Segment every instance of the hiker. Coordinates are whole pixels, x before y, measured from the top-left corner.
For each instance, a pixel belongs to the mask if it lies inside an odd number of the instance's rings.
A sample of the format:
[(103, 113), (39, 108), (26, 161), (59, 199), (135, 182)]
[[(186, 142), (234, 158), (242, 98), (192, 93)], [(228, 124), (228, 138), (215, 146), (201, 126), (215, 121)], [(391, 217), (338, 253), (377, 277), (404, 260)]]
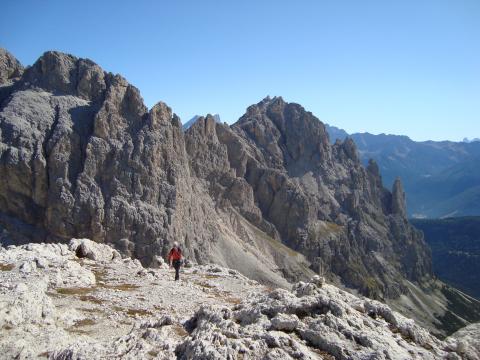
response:
[(175, 281), (179, 280), (179, 272), (181, 264), (182, 258), (182, 253), (180, 248), (178, 242), (174, 242), (174, 244), (168, 255), (168, 261), (171, 267), (173, 266), (175, 269)]

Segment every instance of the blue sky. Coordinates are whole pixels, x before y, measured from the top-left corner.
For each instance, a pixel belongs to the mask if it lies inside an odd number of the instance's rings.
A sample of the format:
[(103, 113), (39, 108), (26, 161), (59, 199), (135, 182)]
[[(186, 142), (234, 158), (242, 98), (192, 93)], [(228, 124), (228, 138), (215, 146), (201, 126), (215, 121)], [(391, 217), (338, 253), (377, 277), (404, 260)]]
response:
[(7, 48), (24, 64), (32, 64), (45, 50), (58, 50), (93, 59), (106, 70), (121, 74), (139, 88), (148, 107), (164, 100), (185, 122), (195, 114), (219, 113), (224, 121), (234, 122), (243, 114), (247, 106), (267, 96), (281, 95), (287, 101), (300, 103), (323, 121), (353, 132), (363, 131), (405, 134), (417, 140), (461, 139), (465, 137), (480, 137), (480, 0), (390, 1), (294, 0), (192, 1), (92, 1), (2, 0), (0, 19), (0, 46)]

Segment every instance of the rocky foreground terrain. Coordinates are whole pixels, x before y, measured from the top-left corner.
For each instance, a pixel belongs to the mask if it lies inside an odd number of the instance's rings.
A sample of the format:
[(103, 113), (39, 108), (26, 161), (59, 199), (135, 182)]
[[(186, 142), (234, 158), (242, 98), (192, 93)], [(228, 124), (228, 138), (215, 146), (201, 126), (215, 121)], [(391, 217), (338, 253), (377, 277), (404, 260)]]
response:
[(196, 266), (184, 269), (181, 282), (174, 282), (172, 273), (159, 257), (154, 268), (144, 268), (138, 260), (123, 258), (114, 248), (85, 239), (73, 239), (67, 244), (30, 244), (0, 248), (0, 357), (11, 359), (49, 358), (54, 359), (107, 359), (112, 358), (137, 359), (398, 359), (480, 359), (480, 327), (472, 326), (441, 342), (422, 328), (380, 302), (352, 295), (315, 276), (312, 281), (296, 283), (291, 290), (268, 288), (243, 276), (236, 271), (214, 265)]
[(324, 124), (300, 105), (284, 101), (281, 97), (267, 98), (249, 107), (234, 125), (220, 124), (211, 116), (201, 117), (184, 132), (181, 121), (167, 105), (160, 102), (148, 110), (139, 91), (122, 77), (105, 71), (92, 61), (53, 51), (46, 52), (31, 66), (23, 67), (8, 51), (0, 50), (0, 243), (5, 246), (31, 243), (68, 243), (71, 238), (86, 238), (111, 245), (124, 256), (138, 259), (144, 267), (154, 264), (158, 256), (165, 256), (172, 242), (178, 240), (191, 264), (216, 264), (239, 271), (242, 275), (266, 285), (288, 289), (292, 283), (309, 280), (314, 274), (322, 273), (332, 283), (385, 302), (443, 337), (478, 320), (480, 303), (436, 281), (432, 272), (430, 251), (421, 234), (407, 221), (405, 197), (401, 181), (396, 180), (391, 190), (384, 188), (379, 168), (373, 160), (364, 168), (352, 139), (330, 144)]

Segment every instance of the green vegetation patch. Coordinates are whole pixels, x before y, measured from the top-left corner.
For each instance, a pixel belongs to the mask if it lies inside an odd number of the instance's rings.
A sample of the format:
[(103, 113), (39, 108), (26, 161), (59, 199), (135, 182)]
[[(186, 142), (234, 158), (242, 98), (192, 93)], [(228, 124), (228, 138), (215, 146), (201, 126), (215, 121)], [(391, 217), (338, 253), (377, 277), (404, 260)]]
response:
[(185, 328), (179, 325), (174, 325), (173, 324), (172, 329), (175, 333), (176, 334), (182, 338), (189, 336), (189, 334), (185, 329)]
[(129, 316), (131, 317), (142, 316), (150, 316), (154, 314), (150, 311), (145, 309), (126, 309), (125, 313)]
[(105, 312), (101, 310), (96, 308), (78, 308), (76, 309), (83, 312), (99, 314), (103, 314)]
[(76, 287), (72, 287), (74, 288), (57, 288), (56, 290), (58, 294), (65, 295), (85, 295), (95, 291), (97, 290), (94, 288)]
[(430, 219), (412, 219), (413, 225), (424, 232), (425, 239), (432, 249), (432, 254), (433, 268), (436, 275), (444, 282), (449, 284), (480, 300), (480, 283), (477, 276), (480, 272), (480, 217), (462, 217), (460, 218)]
[(91, 330), (87, 330), (83, 328), (88, 327), (95, 325), (96, 323), (94, 320), (90, 319), (86, 318), (88, 319), (83, 319), (78, 321), (72, 326), (66, 329), (68, 332), (83, 335), (89, 335), (93, 333)]
[(462, 294), (448, 286), (443, 286), (441, 290), (443, 294), (447, 299), (449, 304), (449, 309), (439, 320), (441, 323), (441, 327), (450, 335), (467, 325), (459, 317), (463, 318), (472, 323), (479, 322), (480, 320), (480, 301)]
[(14, 269), (15, 267), (15, 265), (13, 264), (6, 264), (0, 263), (0, 271), (10, 271)]
[(208, 275), (204, 275), (204, 278), (209, 279), (217, 279), (221, 277), (222, 276), (216, 275), (206, 274)]
[(130, 317), (145, 316), (150, 316), (154, 314), (150, 311), (145, 309), (125, 308), (118, 306), (114, 305), (116, 306), (113, 306), (113, 310), (117, 312), (121, 312), (125, 314)]
[(97, 304), (103, 304), (104, 302), (104, 301), (98, 298), (91, 295), (81, 295), (80, 298), (81, 301), (94, 303)]
[(73, 326), (76, 327), (81, 327), (92, 326), (96, 324), (96, 322), (92, 319), (91, 319), (85, 318), (87, 319), (83, 319), (76, 322), (75, 323)]
[(140, 286), (133, 284), (126, 283), (124, 284), (119, 284), (113, 285), (105, 284), (100, 286), (107, 289), (109, 289), (124, 291), (133, 291), (139, 288), (140, 288)]

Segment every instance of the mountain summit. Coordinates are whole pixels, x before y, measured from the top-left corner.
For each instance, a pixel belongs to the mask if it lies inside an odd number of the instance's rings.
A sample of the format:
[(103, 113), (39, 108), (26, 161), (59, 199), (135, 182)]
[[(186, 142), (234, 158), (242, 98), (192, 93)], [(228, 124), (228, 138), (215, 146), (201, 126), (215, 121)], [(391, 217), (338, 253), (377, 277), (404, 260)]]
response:
[[(145, 265), (151, 265), (157, 255), (165, 255), (174, 240), (180, 242), (188, 259), (193, 263), (205, 264), (211, 262), (236, 269), (251, 278), (272, 286), (289, 287), (291, 282), (309, 278), (315, 273), (322, 272), (334, 283), (355, 289), (368, 296), (390, 302), (395, 308), (413, 316), (440, 334), (446, 333), (443, 323), (449, 316), (458, 316), (458, 327), (467, 324), (472, 317), (468, 299), (433, 279), (430, 252), (421, 235), (406, 219), (403, 189), (400, 182), (396, 182), (392, 192), (383, 187), (378, 165), (372, 161), (364, 168), (352, 139), (330, 144), (325, 125), (299, 104), (289, 103), (279, 97), (267, 98), (254, 105), (232, 126), (218, 123), (212, 115), (201, 117), (184, 133), (180, 120), (166, 104), (160, 102), (148, 111), (138, 91), (121, 76), (105, 72), (92, 61), (57, 52), (46, 52), (19, 77), (10, 77), (0, 85), (0, 223), (2, 244), (19, 244), (29, 242), (65, 242), (72, 238), (89, 238), (97, 242), (110, 244), (125, 255), (137, 258)], [(461, 314), (454, 315), (447, 297), (466, 304)], [(2, 59), (0, 63), (15, 67), (16, 63)]]
[[(186, 130), (192, 126), (201, 116), (199, 115), (195, 115), (188, 121), (184, 124), (183, 125), (183, 129)], [(220, 123), (221, 121), (219, 113), (212, 116), (214, 118), (216, 122)]]

